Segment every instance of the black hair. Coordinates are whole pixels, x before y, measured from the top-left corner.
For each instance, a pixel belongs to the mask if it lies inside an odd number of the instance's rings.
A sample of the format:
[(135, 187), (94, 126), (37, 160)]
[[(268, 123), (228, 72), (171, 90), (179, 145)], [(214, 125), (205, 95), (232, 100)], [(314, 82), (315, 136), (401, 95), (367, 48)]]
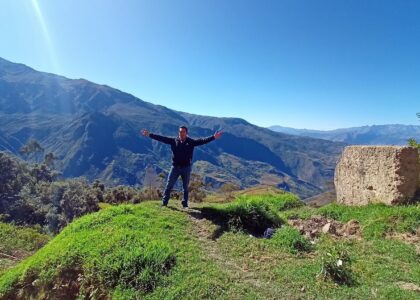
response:
[(181, 128), (185, 129), (188, 134), (188, 128), (187, 127), (183, 125), (183, 126), (178, 127), (181, 129)]

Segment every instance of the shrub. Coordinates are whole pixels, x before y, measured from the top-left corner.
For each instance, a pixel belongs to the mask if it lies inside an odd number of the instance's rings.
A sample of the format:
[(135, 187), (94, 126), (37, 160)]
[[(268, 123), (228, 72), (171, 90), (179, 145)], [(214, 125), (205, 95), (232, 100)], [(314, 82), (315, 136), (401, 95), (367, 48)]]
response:
[(245, 231), (257, 235), (262, 235), (266, 228), (271, 227), (280, 227), (284, 222), (277, 214), (271, 202), (258, 197), (241, 197), (232, 203), (209, 206), (203, 208), (202, 213), (206, 216), (212, 218), (216, 218), (225, 223), (230, 230), (235, 231)]
[(307, 252), (312, 251), (312, 246), (308, 240), (300, 234), (298, 230), (290, 226), (286, 225), (276, 231), (272, 238), (270, 239), (270, 243), (285, 249), (292, 253)]
[(60, 230), (73, 219), (87, 213), (99, 210), (98, 203), (102, 198), (103, 186), (97, 181), (94, 186), (90, 187), (86, 180), (82, 178), (56, 181), (57, 173), (50, 169), (44, 164), (29, 165), (6, 153), (0, 151), (0, 213), (3, 221), (32, 225), (37, 224), (44, 226), (45, 231), (57, 233)]
[(356, 283), (354, 275), (352, 271), (351, 266), (352, 261), (347, 250), (346, 249), (343, 244), (336, 244), (328, 243), (321, 251), (321, 269), (318, 275), (318, 277), (324, 280), (331, 280), (336, 283), (342, 285), (353, 285)]
[(112, 188), (105, 192), (104, 198), (104, 202), (111, 204), (131, 203), (135, 204), (136, 203), (140, 203), (144, 198), (142, 192), (132, 187), (120, 185), (116, 187)]

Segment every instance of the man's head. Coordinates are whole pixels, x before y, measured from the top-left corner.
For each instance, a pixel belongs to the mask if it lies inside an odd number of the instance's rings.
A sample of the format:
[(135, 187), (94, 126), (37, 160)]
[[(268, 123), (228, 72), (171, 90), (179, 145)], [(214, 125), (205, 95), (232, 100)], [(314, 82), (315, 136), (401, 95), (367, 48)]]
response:
[(180, 126), (179, 129), (179, 137), (181, 140), (185, 140), (188, 134), (188, 128), (185, 126)]

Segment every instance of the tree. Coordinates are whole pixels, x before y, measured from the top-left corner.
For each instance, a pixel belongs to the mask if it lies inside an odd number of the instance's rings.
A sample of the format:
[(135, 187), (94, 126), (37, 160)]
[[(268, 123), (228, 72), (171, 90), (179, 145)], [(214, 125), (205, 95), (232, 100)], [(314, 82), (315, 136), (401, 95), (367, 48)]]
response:
[(45, 231), (56, 233), (69, 223), (74, 218), (95, 211), (99, 209), (98, 203), (103, 195), (104, 186), (97, 181), (91, 188), (85, 179), (76, 179), (56, 181), (55, 172), (50, 170), (45, 164), (37, 164), (32, 165), (20, 160), (13, 156), (0, 151), (0, 217), (3, 221), (14, 222), (18, 224), (38, 224), (44, 227)]
[(63, 194), (60, 202), (60, 206), (62, 213), (65, 217), (66, 223), (70, 223), (70, 221), (87, 213), (99, 210), (97, 195), (94, 193), (92, 193), (87, 182), (84, 178), (78, 178), (74, 179), (66, 180), (67, 186)]
[(16, 202), (19, 198), (19, 193), (24, 185), (31, 181), (31, 178), (29, 174), (29, 168), (24, 164), (19, 161), (10, 155), (4, 152), (0, 152), (0, 213), (7, 213), (11, 205)]
[(44, 164), (48, 166), (50, 168), (54, 168), (54, 162), (56, 159), (56, 158), (52, 152), (51, 152), (47, 154), (46, 154), (44, 158)]
[(140, 203), (145, 198), (141, 191), (129, 186), (120, 185), (118, 186), (117, 186), (107, 190), (103, 197), (103, 201), (110, 204), (131, 203), (135, 203), (133, 204)]
[(55, 180), (58, 175), (58, 173), (53, 171), (48, 168), (46, 164), (34, 164), (30, 172), (31, 175), (36, 182), (40, 181), (44, 181), (51, 182)]
[(40, 161), (39, 157), (44, 151), (44, 150), (38, 142), (38, 141), (34, 139), (30, 139), (27, 143), (27, 144), (22, 147), (19, 151), (20, 154), (26, 158), (33, 159), (37, 161)]

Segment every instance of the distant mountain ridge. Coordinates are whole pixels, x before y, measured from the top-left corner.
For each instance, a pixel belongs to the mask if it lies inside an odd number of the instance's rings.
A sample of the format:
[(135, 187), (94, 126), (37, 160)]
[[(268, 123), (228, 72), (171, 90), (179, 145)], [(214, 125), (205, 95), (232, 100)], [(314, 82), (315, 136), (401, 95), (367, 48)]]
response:
[(125, 184), (134, 185), (142, 183), (146, 167), (152, 165), (159, 172), (169, 170), (171, 152), (168, 146), (139, 135), (139, 129), (146, 128), (152, 132), (164, 135), (176, 136), (180, 124), (187, 124), (191, 137), (210, 136), (221, 126), (225, 132), (223, 138), (196, 149), (194, 155), (194, 171), (203, 176), (205, 180), (217, 187), (226, 182), (232, 182), (244, 187), (269, 182), (277, 186), (294, 192), (305, 198), (321, 192), (327, 182), (332, 180), (336, 162), (345, 144), (317, 139), (288, 135), (253, 125), (242, 119), (201, 116), (173, 110), (147, 102), (109, 86), (96, 84), (83, 79), (71, 79), (48, 73), (40, 72), (21, 64), (16, 64), (0, 58), (0, 149), (19, 155), (18, 150), (32, 138), (38, 140), (45, 150), (54, 153), (58, 158), (57, 168), (67, 177), (85, 176), (89, 180), (99, 179), (110, 185)]
[(416, 140), (420, 140), (420, 125), (412, 125), (391, 124), (387, 125), (376, 125), (346, 128), (325, 131), (306, 129), (298, 129), (280, 126), (277, 125), (268, 127), (271, 130), (283, 133), (322, 139), (346, 143), (349, 144), (359, 144), (372, 145), (376, 144), (381, 145), (407, 145), (407, 140), (410, 138), (415, 138)]

